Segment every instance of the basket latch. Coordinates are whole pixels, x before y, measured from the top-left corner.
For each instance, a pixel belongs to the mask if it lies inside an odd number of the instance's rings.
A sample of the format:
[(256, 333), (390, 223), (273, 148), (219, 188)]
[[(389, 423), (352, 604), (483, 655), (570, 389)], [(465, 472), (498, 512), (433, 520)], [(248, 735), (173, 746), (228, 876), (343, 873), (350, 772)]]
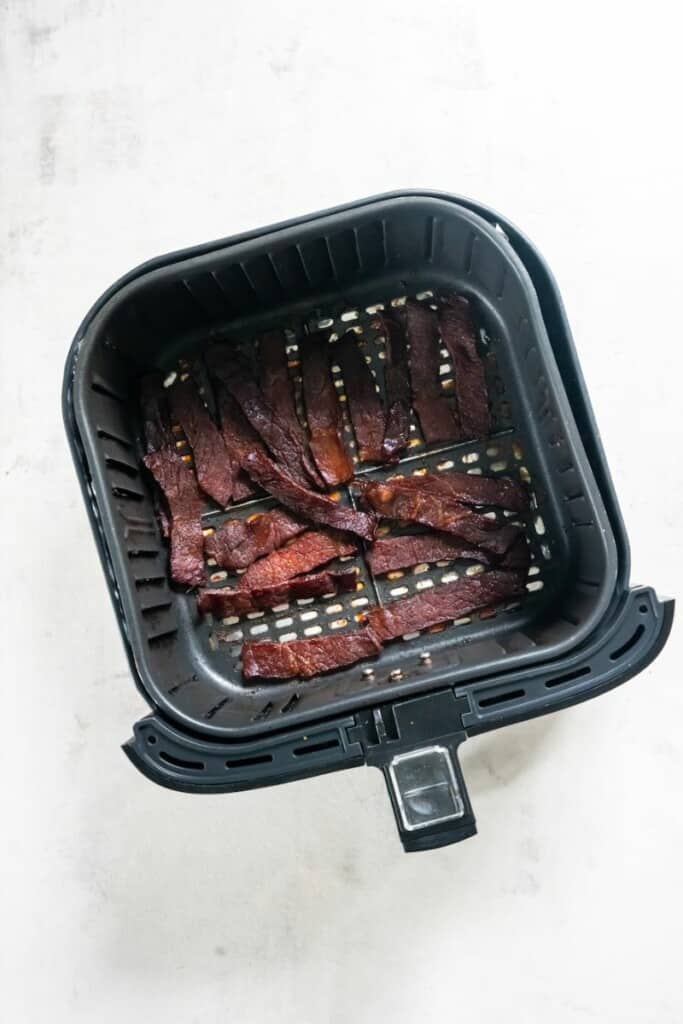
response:
[(460, 841), (476, 834), (476, 825), (457, 755), (457, 749), (466, 736), (461, 727), (462, 706), (451, 690), (374, 709), (359, 728), (365, 735), (367, 764), (382, 768), (402, 843), (407, 852), (431, 849)]

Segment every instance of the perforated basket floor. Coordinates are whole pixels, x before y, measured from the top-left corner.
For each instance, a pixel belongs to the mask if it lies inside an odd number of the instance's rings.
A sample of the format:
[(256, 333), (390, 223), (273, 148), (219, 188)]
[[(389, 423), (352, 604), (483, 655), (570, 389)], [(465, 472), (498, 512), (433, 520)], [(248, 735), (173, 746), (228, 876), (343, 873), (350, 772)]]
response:
[[(93, 501), (107, 539), (113, 591), (135, 659), (140, 686), (151, 702), (196, 731), (222, 735), (252, 734), (440, 685), (507, 671), (568, 650), (590, 631), (611, 597), (616, 568), (611, 531), (576, 431), (528, 277), (503, 238), (473, 214), (437, 200), (414, 197), (410, 202), (390, 200), (228, 246), (145, 275), (115, 296), (89, 326), (80, 349), (73, 384), (74, 406), (91, 475)], [(382, 304), (403, 302), (408, 294), (424, 302), (454, 290), (471, 297), (477, 312), (493, 414), (493, 435), (485, 442), (426, 449), (415, 421), (407, 456), (394, 468), (357, 467), (357, 473), (380, 477), (456, 467), (471, 473), (518, 475), (531, 489), (534, 504), (527, 531), (532, 562), (523, 600), (391, 643), (376, 661), (351, 667), (304, 684), (287, 683), (244, 686), (238, 657), (243, 637), (285, 639), (351, 630), (364, 609), (484, 568), (464, 562), (438, 564), (373, 578), (359, 555), (357, 592), (332, 599), (300, 601), (274, 610), (219, 622), (197, 615), (194, 597), (171, 590), (167, 581), (167, 554), (154, 517), (151, 486), (140, 468), (136, 379), (153, 365), (174, 371), (214, 339), (248, 346), (261, 331), (278, 326), (289, 331), (291, 373), (298, 387), (297, 340), (304, 327), (356, 331), (381, 389), (384, 346), (373, 315)], [(227, 516), (252, 515), (272, 503), (258, 496), (227, 513), (207, 504), (203, 525), (209, 530)], [(231, 584), (231, 577), (209, 565), (213, 585)], [(448, 356), (443, 349), (442, 386), (452, 388)], [(349, 490), (338, 495), (341, 502), (354, 500)], [(279, 283), (275, 297), (270, 282), (275, 273)], [(353, 450), (353, 435), (347, 420), (347, 441)]]

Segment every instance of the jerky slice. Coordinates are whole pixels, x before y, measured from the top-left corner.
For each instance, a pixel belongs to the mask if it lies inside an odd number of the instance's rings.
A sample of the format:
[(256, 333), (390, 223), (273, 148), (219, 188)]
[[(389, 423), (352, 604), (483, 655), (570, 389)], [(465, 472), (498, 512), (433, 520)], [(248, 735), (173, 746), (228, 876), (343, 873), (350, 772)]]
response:
[(412, 596), (400, 599), (382, 608), (374, 608), (368, 612), (366, 620), (373, 633), (383, 642), (454, 619), (460, 618), (476, 610), (521, 593), (524, 589), (519, 574), (492, 570), (477, 576), (461, 578), (455, 581)]
[(468, 559), (487, 563), (491, 560), (487, 552), (475, 547), (465, 545), (455, 537), (437, 533), (426, 533), (377, 539), (369, 548), (366, 555), (368, 564), (372, 572), (377, 575), (423, 563), (435, 562), (441, 560)]
[(490, 419), (485, 378), (484, 366), (477, 350), (475, 329), (468, 300), (454, 296), (439, 311), (439, 320), (442, 339), (450, 354), (453, 366), (456, 398), (464, 438), (485, 438), (490, 432)]
[(370, 629), (366, 628), (353, 633), (294, 640), (284, 643), (268, 641), (246, 641), (242, 648), (243, 675), (248, 679), (260, 677), (281, 679), (296, 678), (308, 679), (321, 673), (345, 666), (380, 653), (382, 645)]
[(244, 463), (244, 468), (252, 479), (296, 514), (320, 524), (340, 530), (352, 532), (369, 541), (373, 538), (376, 527), (376, 516), (341, 505), (329, 498), (311, 491), (298, 483), (261, 451), (255, 450), (248, 455)]
[(454, 471), (445, 471), (437, 473), (427, 473), (417, 476), (408, 476), (392, 482), (406, 490), (428, 491), (472, 505), (491, 505), (517, 512), (525, 511), (529, 506), (529, 497), (521, 484), (508, 477), (489, 477)]
[(343, 442), (343, 416), (331, 372), (327, 339), (321, 333), (305, 336), (299, 344), (304, 401), (310, 436), (310, 447), (317, 466), (326, 484), (332, 488), (351, 479), (353, 475), (353, 466), (351, 458)]
[(356, 568), (335, 572), (327, 570), (296, 577), (285, 582), (264, 587), (245, 590), (240, 587), (234, 589), (228, 588), (202, 589), (198, 595), (198, 608), (201, 613), (211, 612), (215, 616), (221, 618), (231, 615), (240, 615), (255, 611), (271, 609), (293, 600), (303, 598), (333, 596), (337, 594), (355, 590), (357, 578)]
[(227, 389), (238, 404), (247, 421), (265, 443), (275, 459), (285, 467), (290, 475), (303, 485), (318, 484), (319, 478), (301, 440), (281, 419), (266, 400), (244, 359), (227, 347), (217, 345), (207, 350), (205, 358), (212, 373)]
[(270, 553), (290, 539), (308, 528), (301, 520), (291, 515), (281, 508), (263, 513), (251, 520), (239, 519), (228, 520), (216, 528), (215, 533), (205, 540), (205, 551), (208, 556), (214, 558), (218, 565), (227, 569), (244, 569), (257, 559)]
[(148, 453), (144, 458), (144, 463), (153, 475), (167, 501), (170, 517), (171, 576), (176, 583), (190, 587), (198, 585), (204, 580), (203, 545), (203, 536), (201, 524), (203, 501), (198, 489), (194, 472), (174, 449), (166, 447), (159, 451)]
[[(283, 331), (269, 331), (259, 339), (259, 361), (260, 385), (267, 402), (282, 422), (299, 442), (305, 455), (307, 472), (314, 469), (309, 449), (308, 437), (297, 415), (293, 382), (288, 370), (287, 343)], [(314, 472), (316, 486), (323, 487), (323, 482), (318, 474)]]
[(418, 417), (424, 438), (427, 443), (451, 441), (457, 441), (460, 437), (460, 426), (457, 414), (442, 389), (439, 375), (440, 359), (437, 317), (433, 310), (415, 302), (408, 302), (406, 316), (408, 337), (410, 344), (410, 371), (413, 405)]
[(340, 536), (327, 531), (308, 531), (292, 539), (287, 544), (255, 562), (249, 567), (240, 580), (240, 589), (248, 589), (276, 585), (324, 564), (338, 557), (354, 554), (357, 548), (356, 544)]
[(196, 475), (200, 488), (223, 507), (229, 504), (233, 493), (233, 484), (236, 468), (233, 464), (223, 437), (211, 418), (193, 382), (189, 379), (180, 382), (168, 389), (170, 406), (174, 418), (180, 425), (192, 450)]
[(385, 422), (382, 404), (376, 389), (375, 381), (359, 347), (354, 332), (348, 332), (335, 346), (334, 351), (341, 368), (349, 412), (356, 440), (359, 461), (381, 461)]
[(407, 447), (410, 433), (410, 387), (408, 371), (407, 346), (403, 329), (397, 320), (390, 314), (383, 314), (379, 318), (386, 341), (385, 384), (387, 413), (382, 448), (382, 457), (384, 461), (398, 461), (398, 454)]
[(401, 488), (402, 480), (382, 482), (357, 482), (364, 503), (383, 517), (400, 521), (419, 523), (437, 530), (453, 534), (469, 544), (483, 549), (495, 555), (503, 555), (520, 533), (520, 528), (506, 524), (501, 526), (494, 520), (473, 512), (468, 506), (451, 498), (429, 492)]

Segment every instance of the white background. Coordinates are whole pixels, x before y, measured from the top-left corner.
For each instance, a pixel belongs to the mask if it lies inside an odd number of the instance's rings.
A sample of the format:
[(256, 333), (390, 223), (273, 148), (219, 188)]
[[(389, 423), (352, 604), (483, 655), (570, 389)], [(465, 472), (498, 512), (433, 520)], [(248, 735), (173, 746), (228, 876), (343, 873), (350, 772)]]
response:
[(136, 773), (118, 749), (146, 708), (132, 685), (65, 441), (60, 415), (61, 373), (70, 338), (92, 302), (118, 275), (153, 255), (392, 188), (428, 186), (471, 195), (501, 210), (535, 240), (559, 279), (631, 539), (634, 580), (675, 595), (681, 579), (681, 260), (680, 39), (671, 4), (417, 3), (273, 4), (83, 0), (1, 0), (0, 229), (2, 609), (1, 1001), (7, 1022), (334, 1022), (529, 1021), (681, 1024), (681, 855), (683, 840), (683, 711), (678, 630), (655, 665), (621, 689), (584, 706), (468, 742), (463, 759), (481, 834), (461, 845), (422, 855), (403, 855), (379, 773), (366, 768), (254, 793), (199, 798), (161, 790)]

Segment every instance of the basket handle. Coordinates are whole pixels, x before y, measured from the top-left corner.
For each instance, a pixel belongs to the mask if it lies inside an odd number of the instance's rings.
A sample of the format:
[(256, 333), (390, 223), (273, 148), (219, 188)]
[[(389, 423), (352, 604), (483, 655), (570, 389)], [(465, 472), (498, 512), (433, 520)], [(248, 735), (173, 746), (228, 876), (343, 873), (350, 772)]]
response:
[(402, 844), (406, 853), (433, 849), (458, 842), (476, 834), (476, 824), (457, 756), (457, 743), (439, 743), (397, 753), (382, 767)]

